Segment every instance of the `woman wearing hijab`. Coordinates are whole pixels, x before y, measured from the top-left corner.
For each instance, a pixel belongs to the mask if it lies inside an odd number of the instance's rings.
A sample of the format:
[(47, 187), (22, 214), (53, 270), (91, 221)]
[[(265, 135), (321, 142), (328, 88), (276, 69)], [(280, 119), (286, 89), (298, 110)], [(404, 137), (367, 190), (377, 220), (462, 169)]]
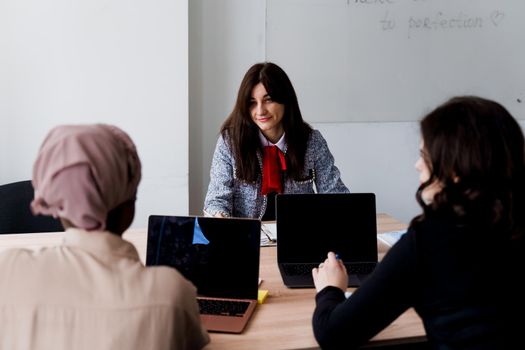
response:
[(52, 215), (59, 218), (66, 230), (62, 245), (38, 250), (16, 249), (0, 253), (0, 337), (0, 349), (199, 349), (209, 342), (208, 334), (201, 327), (195, 288), (174, 269), (166, 267), (144, 267), (134, 246), (120, 237), (133, 221), (137, 189), (141, 176), (141, 165), (133, 142), (125, 132), (113, 126), (99, 124), (59, 126), (51, 130), (40, 148), (33, 170), (33, 185), (36, 193), (31, 207), (34, 214)]
[(334, 159), (323, 136), (302, 119), (295, 91), (286, 73), (274, 63), (266, 62), (253, 65), (245, 75), (239, 89), (236, 103), (232, 112), (221, 128), (221, 133), (215, 149), (210, 172), (210, 181), (203, 210), (211, 215), (258, 218), (264, 220), (275, 220), (274, 195), (281, 193), (326, 193), (349, 192), (340, 177), (340, 172), (334, 163)]

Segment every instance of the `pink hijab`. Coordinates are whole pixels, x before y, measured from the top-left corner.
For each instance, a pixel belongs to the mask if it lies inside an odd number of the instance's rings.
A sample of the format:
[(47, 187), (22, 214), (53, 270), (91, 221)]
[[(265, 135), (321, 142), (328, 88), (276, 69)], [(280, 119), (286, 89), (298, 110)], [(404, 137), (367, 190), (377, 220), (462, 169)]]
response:
[(135, 146), (129, 136), (118, 127), (102, 124), (93, 125), (66, 125), (56, 127), (49, 132), (40, 149), (34, 164), (32, 181), (36, 196), (30, 205), (34, 214), (42, 214), (67, 219), (77, 227), (89, 230), (104, 230), (106, 226), (107, 214), (119, 205), (135, 198), (137, 189), (141, 176), (141, 165)]

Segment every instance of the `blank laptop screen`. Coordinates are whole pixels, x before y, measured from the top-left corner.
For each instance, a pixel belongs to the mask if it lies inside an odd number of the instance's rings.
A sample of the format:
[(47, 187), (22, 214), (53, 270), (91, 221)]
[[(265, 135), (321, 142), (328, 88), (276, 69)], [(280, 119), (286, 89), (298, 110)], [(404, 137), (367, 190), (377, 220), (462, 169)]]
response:
[(150, 216), (148, 226), (148, 236), (146, 265), (166, 265), (174, 267), (196, 286), (200, 296), (225, 298), (257, 299), (259, 269), (260, 221), (248, 219), (168, 216)]
[(377, 262), (377, 236), (375, 198), (374, 193), (348, 193), (346, 194), (286, 194), (277, 196), (277, 236), (278, 258), (279, 262), (292, 263), (307, 263), (324, 261), (329, 250), (337, 253), (344, 262)]

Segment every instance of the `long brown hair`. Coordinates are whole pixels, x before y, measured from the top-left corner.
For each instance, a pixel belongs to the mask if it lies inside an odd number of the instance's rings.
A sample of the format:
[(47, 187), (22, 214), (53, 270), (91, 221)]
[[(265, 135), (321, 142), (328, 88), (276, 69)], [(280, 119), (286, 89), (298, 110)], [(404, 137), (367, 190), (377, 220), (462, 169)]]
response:
[(260, 171), (256, 153), (261, 147), (258, 135), (258, 126), (251, 120), (250, 109), (250, 103), (252, 90), (258, 83), (262, 83), (272, 100), (284, 105), (284, 115), (282, 120), (287, 146), (286, 158), (288, 175), (297, 179), (303, 176), (304, 161), (307, 142), (312, 129), (303, 119), (299, 107), (295, 91), (286, 73), (276, 64), (268, 62), (254, 64), (246, 73), (241, 83), (233, 110), (221, 127), (221, 133), (225, 139), (229, 140), (229, 144), (233, 152), (237, 166), (236, 175), (240, 179), (251, 182), (256, 181)]
[[(416, 196), (418, 201), (424, 210), (423, 214), (414, 220), (420, 220), (426, 215), (439, 212), (459, 219), (464, 223), (496, 228), (514, 236), (522, 236), (525, 228), (525, 143), (523, 134), (518, 123), (503, 106), (493, 101), (473, 96), (465, 96), (451, 99), (427, 115), (420, 123), (422, 140), (424, 145), (424, 160), (431, 172), (431, 178), (421, 185)], [(421, 195), (423, 190), (436, 180), (443, 188), (435, 196), (433, 202), (429, 205), (424, 204)]]

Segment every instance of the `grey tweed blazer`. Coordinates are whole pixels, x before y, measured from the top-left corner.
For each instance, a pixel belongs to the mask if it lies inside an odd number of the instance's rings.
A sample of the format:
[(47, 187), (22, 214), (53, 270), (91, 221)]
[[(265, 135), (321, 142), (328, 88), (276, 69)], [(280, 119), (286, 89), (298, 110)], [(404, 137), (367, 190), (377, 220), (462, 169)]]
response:
[[(267, 207), (267, 196), (261, 194), (262, 178), (260, 174), (256, 182), (247, 182), (236, 177), (236, 168), (235, 159), (227, 141), (221, 135), (218, 140), (215, 149), (210, 172), (210, 181), (204, 205), (204, 211), (212, 215), (221, 213), (225, 216), (256, 218), (262, 218)], [(334, 159), (324, 138), (318, 130), (313, 130), (308, 141), (305, 157), (305, 166), (302, 179), (298, 181), (285, 176), (283, 193), (345, 193), (349, 191), (340, 178), (340, 172), (334, 164)], [(262, 155), (258, 152), (258, 157), (262, 175)]]

